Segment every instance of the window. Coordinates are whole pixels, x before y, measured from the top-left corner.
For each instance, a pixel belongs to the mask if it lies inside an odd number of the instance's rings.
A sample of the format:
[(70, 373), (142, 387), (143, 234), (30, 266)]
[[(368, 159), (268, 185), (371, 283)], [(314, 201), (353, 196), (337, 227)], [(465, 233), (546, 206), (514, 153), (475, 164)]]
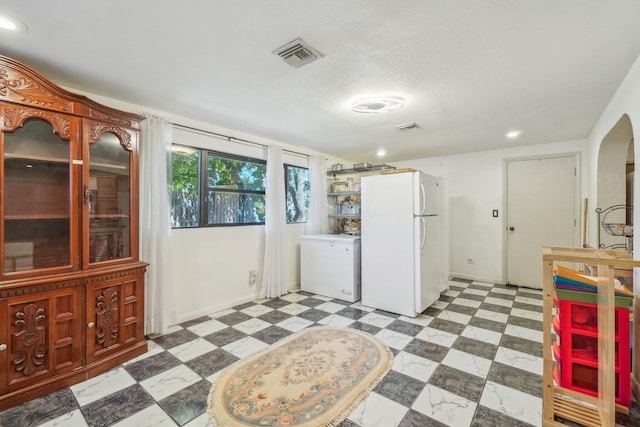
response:
[(208, 152), (206, 163), (206, 177), (205, 181), (207, 193), (207, 225), (234, 224), (260, 224), (265, 222), (265, 195), (266, 161), (213, 152)]
[(265, 194), (266, 162), (262, 160), (210, 151), (174, 144), (172, 148), (171, 162), (172, 170), (172, 181), (169, 187), (171, 195), (171, 220), (173, 228), (198, 227), (224, 225), (263, 224), (265, 219)]
[(200, 194), (199, 190), (200, 174), (200, 150), (184, 146), (174, 144), (172, 147), (171, 156), (172, 180), (169, 187), (171, 202), (171, 221), (172, 227), (182, 228), (183, 227), (198, 227), (200, 224)]
[(285, 165), (286, 205), (286, 211), (287, 223), (302, 223), (307, 222), (309, 206), (309, 169), (291, 165)]

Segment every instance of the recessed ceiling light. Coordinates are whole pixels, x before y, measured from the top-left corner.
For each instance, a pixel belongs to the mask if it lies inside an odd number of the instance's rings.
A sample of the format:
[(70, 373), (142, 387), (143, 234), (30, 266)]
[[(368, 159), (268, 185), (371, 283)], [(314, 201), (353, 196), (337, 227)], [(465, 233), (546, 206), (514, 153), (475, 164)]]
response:
[(379, 149), (381, 150), (378, 150), (376, 154), (377, 154), (378, 157), (382, 157), (386, 155), (386, 151), (383, 149)]
[(514, 139), (521, 135), (523, 131), (519, 130), (515, 130), (513, 131), (509, 131), (505, 136), (510, 139)]
[(404, 100), (399, 97), (377, 97), (375, 98), (365, 98), (354, 101), (351, 106), (352, 111), (360, 113), (381, 113), (394, 111), (404, 107)]
[(26, 32), (27, 28), (25, 24), (18, 20), (10, 16), (4, 14), (0, 14), (0, 29), (10, 31), (14, 31), (18, 32), (19, 31)]

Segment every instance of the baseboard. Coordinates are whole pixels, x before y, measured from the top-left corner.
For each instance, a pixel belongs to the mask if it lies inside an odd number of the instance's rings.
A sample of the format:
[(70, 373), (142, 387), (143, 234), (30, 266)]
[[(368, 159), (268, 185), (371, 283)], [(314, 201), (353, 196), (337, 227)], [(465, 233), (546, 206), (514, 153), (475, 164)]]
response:
[(457, 278), (475, 281), (479, 281), (487, 283), (499, 284), (503, 285), (505, 283), (501, 279), (493, 277), (466, 274), (462, 273), (451, 272), (450, 275), (451, 278)]
[[(235, 306), (254, 301), (260, 298), (258, 290), (253, 294), (247, 295), (237, 299), (223, 302), (194, 311), (188, 312), (189, 313), (178, 314), (177, 323), (182, 323), (207, 315), (231, 308)], [(300, 286), (297, 284), (288, 286), (287, 289), (290, 292), (300, 291)]]
[(210, 315), (217, 312), (231, 308), (238, 305), (253, 301), (259, 298), (259, 294), (257, 292), (254, 294), (248, 295), (232, 300), (226, 301), (197, 310), (186, 313), (178, 314), (178, 323), (182, 323), (188, 321), (201, 317), (201, 316)]

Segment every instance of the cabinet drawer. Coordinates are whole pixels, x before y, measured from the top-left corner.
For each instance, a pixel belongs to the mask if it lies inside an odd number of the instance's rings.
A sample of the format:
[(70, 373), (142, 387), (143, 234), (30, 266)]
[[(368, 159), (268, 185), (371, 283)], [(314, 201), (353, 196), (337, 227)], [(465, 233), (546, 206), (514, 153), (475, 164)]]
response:
[[(577, 363), (573, 363), (571, 366), (572, 379), (571, 386), (590, 395), (597, 396), (598, 390), (598, 368), (596, 367), (588, 366)], [(619, 397), (620, 386), (619, 381), (620, 377), (619, 372), (615, 372), (615, 395), (617, 400)]]
[[(558, 314), (553, 318), (553, 324), (557, 334), (559, 331), (578, 330), (590, 333), (597, 334), (598, 330), (598, 320), (597, 305), (557, 299), (554, 298), (554, 303), (558, 309)], [(629, 308), (616, 307), (614, 316), (615, 322), (614, 330), (616, 338), (628, 335), (629, 327)], [(558, 319), (556, 325), (556, 316)]]
[[(592, 361), (597, 364), (598, 358), (598, 339), (594, 336), (588, 336), (577, 333), (573, 333), (571, 338), (570, 345), (571, 357), (575, 359), (579, 359), (587, 361)], [(619, 367), (619, 341), (615, 340), (615, 366)]]

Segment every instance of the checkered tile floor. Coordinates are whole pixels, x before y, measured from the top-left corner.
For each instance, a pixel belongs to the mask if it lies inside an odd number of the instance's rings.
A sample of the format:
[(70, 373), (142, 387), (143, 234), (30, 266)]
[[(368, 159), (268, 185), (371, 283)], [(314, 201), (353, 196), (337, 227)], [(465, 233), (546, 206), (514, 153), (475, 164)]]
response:
[[(372, 333), (387, 343), (395, 355), (393, 369), (360, 406), (343, 422), (342, 427), (439, 426), (540, 426), (542, 401), (542, 292), (535, 290), (452, 279), (449, 289), (435, 304), (415, 319), (304, 292), (294, 292), (280, 298), (258, 300), (178, 325), (167, 334), (149, 340), (149, 352), (140, 357), (95, 378), (0, 413), (0, 427), (47, 426), (210, 426), (205, 409), (211, 382), (222, 369), (234, 362), (266, 347), (291, 333), (313, 325), (326, 325), (350, 327)], [(628, 426), (640, 426), (640, 409), (635, 402), (630, 416), (618, 416), (618, 424)]]

